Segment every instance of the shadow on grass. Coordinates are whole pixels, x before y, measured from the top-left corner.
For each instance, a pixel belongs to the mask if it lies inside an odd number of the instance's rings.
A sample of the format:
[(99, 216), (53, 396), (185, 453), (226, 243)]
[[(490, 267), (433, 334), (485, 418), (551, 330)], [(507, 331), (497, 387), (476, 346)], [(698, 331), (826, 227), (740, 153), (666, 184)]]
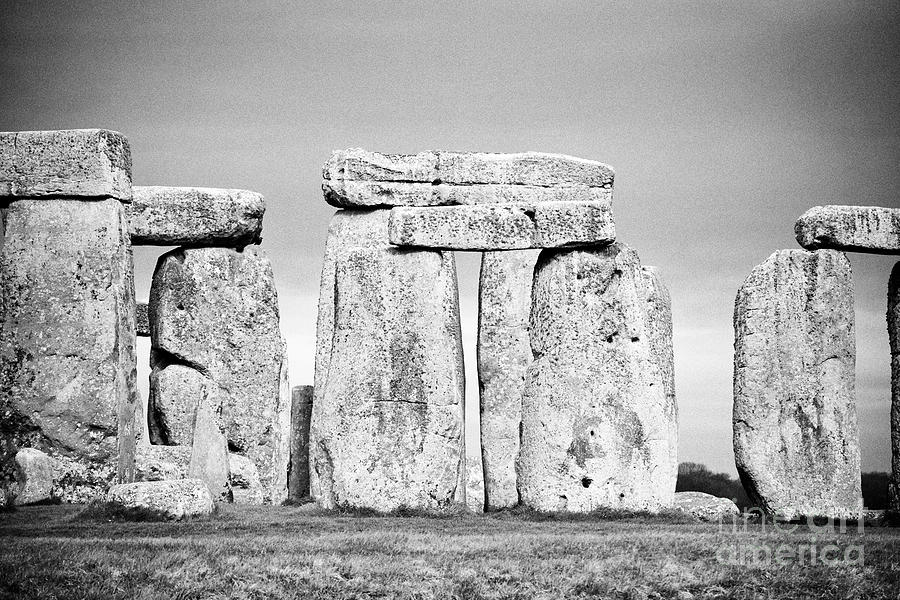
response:
[(76, 513), (67, 518), (72, 521), (132, 522), (166, 522), (177, 521), (182, 522), (211, 520), (212, 515), (206, 515), (198, 517), (187, 516), (176, 519), (163, 511), (144, 507), (127, 507), (120, 504), (101, 501), (95, 501), (86, 505)]

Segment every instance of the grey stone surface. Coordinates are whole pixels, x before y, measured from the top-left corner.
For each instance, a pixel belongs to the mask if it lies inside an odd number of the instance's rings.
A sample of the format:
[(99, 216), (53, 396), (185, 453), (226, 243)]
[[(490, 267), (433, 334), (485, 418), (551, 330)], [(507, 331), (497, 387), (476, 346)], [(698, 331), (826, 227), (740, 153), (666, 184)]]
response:
[(391, 243), (400, 246), (412, 246), (460, 250), (508, 250), (575, 246), (606, 245), (615, 240), (615, 228), (610, 202), (553, 202), (541, 204), (499, 204), (431, 207), (399, 207), (391, 210), (389, 225), (389, 238)]
[(464, 383), (455, 264), (451, 252), (398, 250), (387, 245), (388, 211), (339, 211), (332, 220), (326, 247), (319, 310), (315, 388), (310, 436), (311, 489), (318, 503), (323, 507), (349, 506), (388, 511), (403, 507), (440, 510), (465, 502)]
[(583, 184), (550, 186), (503, 184), (467, 184), (463, 185), (384, 181), (328, 179), (323, 182), (322, 187), (326, 202), (336, 207), (355, 208), (371, 208), (397, 206), (416, 206), (420, 207), (509, 203), (539, 203), (565, 201), (594, 202), (609, 202), (612, 198), (612, 187), (593, 187)]
[(49, 500), (53, 497), (54, 489), (54, 475), (53, 460), (46, 454), (34, 448), (21, 448), (15, 456), (17, 467), (17, 481), (18, 487), (15, 499), (15, 504), (20, 505), (32, 504)]
[(175, 480), (188, 478), (192, 449), (191, 445), (162, 445), (138, 444), (136, 451), (135, 466), (135, 481), (154, 481)]
[[(154, 362), (151, 380), (151, 421), (160, 432), (161, 412), (169, 422), (185, 424), (184, 415), (189, 414), (191, 398), (196, 398), (195, 389), (213, 384), (218, 388), (221, 404), (212, 408), (220, 417), (231, 449), (252, 459), (256, 465), (269, 501), (280, 501), (287, 494), (288, 431), (290, 415), (289, 389), (287, 382), (285, 347), (280, 331), (277, 298), (270, 262), (261, 250), (249, 246), (242, 252), (220, 248), (177, 249), (160, 257), (154, 276), (149, 306)], [(163, 438), (153, 437), (154, 441), (183, 444), (187, 442), (180, 436)], [(174, 367), (177, 373), (168, 378), (167, 372)]]
[(204, 481), (199, 479), (180, 479), (182, 480), (148, 481), (115, 485), (109, 491), (106, 497), (107, 502), (128, 508), (145, 509), (162, 512), (171, 519), (178, 520), (188, 517), (196, 517), (212, 514), (216, 508), (208, 488)]
[(734, 502), (730, 499), (718, 497), (702, 492), (689, 491), (674, 493), (674, 509), (686, 513), (702, 521), (716, 522), (723, 521), (729, 521), (739, 515), (740, 511)]
[(264, 494), (256, 465), (248, 457), (233, 453), (229, 455), (230, 483), (234, 504), (264, 504)]
[(224, 429), (217, 413), (222, 404), (217, 390), (210, 390), (202, 397), (198, 399), (194, 422), (190, 461), (188, 469), (188, 477), (203, 480), (209, 488), (214, 501), (230, 502), (232, 498), (228, 445)]
[(133, 190), (133, 200), (126, 208), (131, 238), (134, 245), (162, 245), (211, 246), (237, 248), (260, 243), (265, 203), (263, 196), (255, 192), (244, 190), (191, 187), (135, 186)]
[(150, 394), (148, 402), (148, 426), (151, 443), (163, 445), (192, 445), (193, 429), (198, 400), (219, 387), (210, 378), (194, 368), (183, 364), (167, 362), (169, 354), (152, 352), (151, 357)]
[(148, 306), (147, 302), (137, 302), (136, 305), (135, 317), (136, 327), (136, 335), (140, 337), (150, 337), (150, 331), (148, 311)]
[(5, 236), (0, 255), (0, 459), (0, 470), (8, 470), (19, 447), (32, 447), (51, 455), (60, 471), (59, 495), (65, 502), (84, 502), (104, 493), (114, 480), (127, 481), (133, 476), (134, 414), (137, 399), (136, 376), (133, 271), (127, 247), (128, 237), (121, 203), (114, 199), (87, 201), (64, 199), (15, 200), (3, 209)]
[(473, 513), (483, 513), (485, 510), (485, 499), (484, 472), (481, 454), (477, 453), (473, 455), (469, 454), (466, 458), (467, 475), (466, 484), (466, 495), (465, 497), (467, 510)]
[(853, 293), (850, 264), (843, 253), (831, 250), (816, 251), (780, 250), (753, 269), (738, 292), (734, 312), (735, 350), (733, 423), (735, 462), (744, 486), (755, 506), (767, 512), (793, 515), (855, 516), (860, 499), (860, 456), (855, 401), (855, 343)]
[(812, 207), (799, 218), (795, 226), (796, 237), (799, 244), (808, 250), (827, 249), (884, 254), (900, 254), (900, 208), (891, 208), (868, 206), (846, 206), (829, 205)]
[(534, 360), (527, 370), (523, 398), (521, 444), (517, 465), (518, 488), (522, 504), (538, 510), (584, 512), (600, 507), (656, 510), (672, 504), (678, 466), (672, 452), (675, 415), (665, 389), (666, 376), (653, 352), (659, 347), (650, 320), (656, 312), (651, 310), (646, 281), (636, 252), (618, 242), (606, 248), (590, 250), (543, 250), (535, 270), (529, 331)]
[(890, 508), (900, 514), (900, 261), (894, 267), (889, 278), (887, 312), (887, 322), (891, 355), (892, 376), (891, 380), (892, 398), (890, 418), (891, 426), (892, 456), (892, 475), (889, 490)]
[(131, 197), (131, 156), (128, 141), (121, 133), (100, 129), (77, 129), (71, 130), (0, 132), (0, 198), (8, 199), (27, 198), (116, 198), (127, 202)]
[(526, 371), (533, 358), (528, 333), (533, 273), (540, 250), (523, 250), (503, 252), (485, 252), (482, 256), (479, 289), (478, 345), (477, 350), (480, 402), (481, 451), (484, 474), (484, 492), (487, 509), (511, 508), (518, 503), (515, 463), (518, 454), (523, 392)]
[(310, 430), (310, 424), (312, 413), (314, 387), (307, 385), (293, 387), (292, 392), (291, 433), (290, 465), (288, 482), (289, 498), (293, 501), (299, 501), (310, 496), (309, 452)]
[[(613, 168), (598, 162), (563, 155), (532, 152), (510, 154), (468, 153), (433, 151), (410, 155), (391, 155), (355, 149), (334, 152), (323, 168), (323, 188), (327, 202), (340, 207), (391, 206), (429, 206), (441, 204), (534, 200), (533, 194), (548, 200), (559, 197), (556, 192), (548, 192), (534, 188), (572, 188), (570, 199), (596, 199), (587, 188), (611, 190), (614, 177)], [(481, 189), (456, 190), (452, 188), (477, 186)], [(360, 185), (356, 182), (379, 182), (374, 185)], [(526, 188), (517, 191), (516, 186)]]

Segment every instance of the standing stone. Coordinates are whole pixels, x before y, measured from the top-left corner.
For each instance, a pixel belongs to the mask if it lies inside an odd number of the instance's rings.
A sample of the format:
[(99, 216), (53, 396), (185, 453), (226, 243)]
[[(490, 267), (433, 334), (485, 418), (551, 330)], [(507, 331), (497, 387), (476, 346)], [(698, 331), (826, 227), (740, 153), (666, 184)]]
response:
[(770, 514), (847, 517), (856, 515), (861, 496), (859, 441), (855, 402), (855, 342), (853, 296), (850, 264), (843, 253), (830, 250), (815, 251), (784, 250), (773, 253), (765, 262), (755, 268), (737, 293), (734, 318), (735, 336), (734, 399), (733, 420), (735, 462), (743, 484), (755, 505)]
[(248, 458), (242, 455), (231, 453), (229, 457), (230, 483), (234, 503), (258, 505), (264, 503), (264, 495), (256, 465)]
[[(42, 198), (11, 201), (3, 210), (5, 238), (0, 254), (0, 457), (0, 469), (8, 471), (19, 447), (34, 447), (52, 456), (62, 474), (58, 491), (65, 502), (82, 502), (99, 496), (115, 481), (128, 481), (133, 477), (134, 415), (137, 400), (133, 273), (128, 247), (128, 234), (122, 206), (118, 199), (79, 200)], [(27, 178), (14, 185), (27, 187), (33, 179)]]
[(665, 389), (666, 375), (654, 354), (660, 346), (650, 320), (655, 314), (637, 254), (625, 245), (617, 243), (599, 250), (542, 251), (535, 270), (530, 321), (531, 344), (534, 360), (527, 370), (523, 401), (521, 445), (517, 466), (518, 488), (522, 504), (537, 510), (583, 512), (602, 507), (654, 510), (672, 504), (677, 468), (672, 452), (675, 415)]
[(884, 254), (900, 254), (900, 208), (890, 208), (870, 206), (841, 206), (829, 205), (812, 207), (797, 220), (795, 227), (796, 239), (800, 245), (809, 250), (828, 249)]
[(311, 488), (319, 504), (327, 508), (343, 506), (389, 511), (403, 507), (438, 510), (465, 502), (464, 381), (455, 264), (451, 252), (394, 249), (387, 243), (388, 211), (339, 211), (332, 220), (326, 247), (319, 311), (315, 389), (310, 437)]
[(18, 472), (17, 477), (18, 489), (15, 499), (15, 504), (24, 505), (47, 501), (52, 498), (54, 489), (53, 460), (46, 454), (33, 448), (22, 448), (15, 456)]
[(148, 304), (145, 302), (136, 302), (136, 309), (135, 317), (136, 325), (136, 335), (140, 337), (150, 337), (150, 332), (148, 310)]
[(310, 424), (312, 412), (314, 387), (308, 386), (295, 386), (292, 391), (291, 438), (290, 464), (288, 482), (289, 498), (296, 503), (310, 496), (309, 447)]
[(213, 391), (198, 399), (193, 428), (193, 440), (188, 473), (189, 478), (201, 479), (207, 484), (214, 500), (228, 502), (232, 500), (230, 481), (228, 443), (217, 412), (222, 405)]
[(466, 460), (467, 469), (466, 492), (466, 506), (469, 511), (476, 514), (485, 512), (484, 469), (480, 454), (476, 454), (472, 455), (467, 455)]
[(290, 410), (284, 342), (280, 334), (277, 298), (271, 266), (263, 251), (249, 247), (242, 252), (221, 248), (180, 248), (161, 256), (154, 275), (149, 306), (152, 344), (153, 373), (151, 379), (150, 415), (154, 442), (186, 445), (186, 415), (192, 415), (192, 402), (198, 398), (198, 390), (216, 387), (219, 404), (210, 408), (219, 415), (230, 449), (251, 458), (257, 466), (268, 501), (281, 501), (286, 495), (288, 449), (287, 430), (280, 429), (289, 424)]
[(539, 250), (525, 250), (502, 252), (485, 252), (482, 256), (479, 289), (478, 346), (477, 351), (481, 417), (480, 421), (485, 503), (488, 510), (514, 507), (518, 502), (515, 463), (518, 454), (522, 406), (522, 395), (526, 371), (532, 360), (532, 352), (528, 334), (532, 281)]
[(892, 381), (891, 425), (892, 455), (892, 474), (889, 497), (891, 510), (900, 513), (900, 263), (896, 263), (892, 271), (889, 281), (887, 319), (891, 353)]
[(135, 481), (155, 481), (174, 480), (187, 478), (190, 468), (192, 449), (192, 445), (155, 445), (144, 443), (137, 446), (135, 464)]

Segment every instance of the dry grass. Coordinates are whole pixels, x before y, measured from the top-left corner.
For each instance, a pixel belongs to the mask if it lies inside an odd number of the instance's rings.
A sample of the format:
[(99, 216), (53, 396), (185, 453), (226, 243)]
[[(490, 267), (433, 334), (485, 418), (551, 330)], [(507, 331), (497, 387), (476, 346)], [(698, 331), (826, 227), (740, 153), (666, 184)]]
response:
[[(788, 534), (751, 524), (746, 532), (720, 531), (717, 525), (679, 522), (665, 517), (606, 515), (575, 519), (518, 513), (443, 518), (346, 515), (320, 512), (313, 507), (224, 507), (213, 519), (185, 522), (123, 522), (97, 514), (78, 516), (79, 508), (68, 506), (22, 508), (0, 516), (0, 598), (104, 598), (339, 598), (687, 598), (689, 594), (696, 598), (897, 598), (900, 591), (900, 529), (868, 528), (862, 533), (813, 534), (806, 529)], [(814, 542), (820, 548), (830, 543), (864, 545), (864, 564), (827, 566), (721, 564), (716, 558), (717, 549), (758, 544), (797, 546)]]

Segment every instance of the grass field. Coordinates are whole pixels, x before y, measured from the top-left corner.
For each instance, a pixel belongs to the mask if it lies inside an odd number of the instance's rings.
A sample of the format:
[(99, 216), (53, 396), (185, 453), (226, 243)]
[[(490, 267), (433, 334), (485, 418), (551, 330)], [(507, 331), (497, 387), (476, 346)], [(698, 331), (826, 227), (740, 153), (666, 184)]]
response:
[[(806, 526), (792, 533), (773, 531), (772, 524), (720, 529), (716, 524), (691, 523), (678, 518), (554, 519), (537, 515), (502, 513), (484, 516), (464, 515), (443, 518), (360, 516), (326, 513), (312, 507), (224, 507), (213, 518), (186, 522), (119, 522), (82, 514), (73, 506), (26, 507), (0, 516), (0, 598), (80, 599), (139, 598), (191, 599), (196, 598), (470, 598), (900, 598), (900, 529), (866, 527), (864, 531), (812, 533)], [(829, 562), (837, 557), (839, 563), (829, 566), (811, 559), (812, 547)], [(807, 551), (792, 560), (786, 554), (799, 548)]]

